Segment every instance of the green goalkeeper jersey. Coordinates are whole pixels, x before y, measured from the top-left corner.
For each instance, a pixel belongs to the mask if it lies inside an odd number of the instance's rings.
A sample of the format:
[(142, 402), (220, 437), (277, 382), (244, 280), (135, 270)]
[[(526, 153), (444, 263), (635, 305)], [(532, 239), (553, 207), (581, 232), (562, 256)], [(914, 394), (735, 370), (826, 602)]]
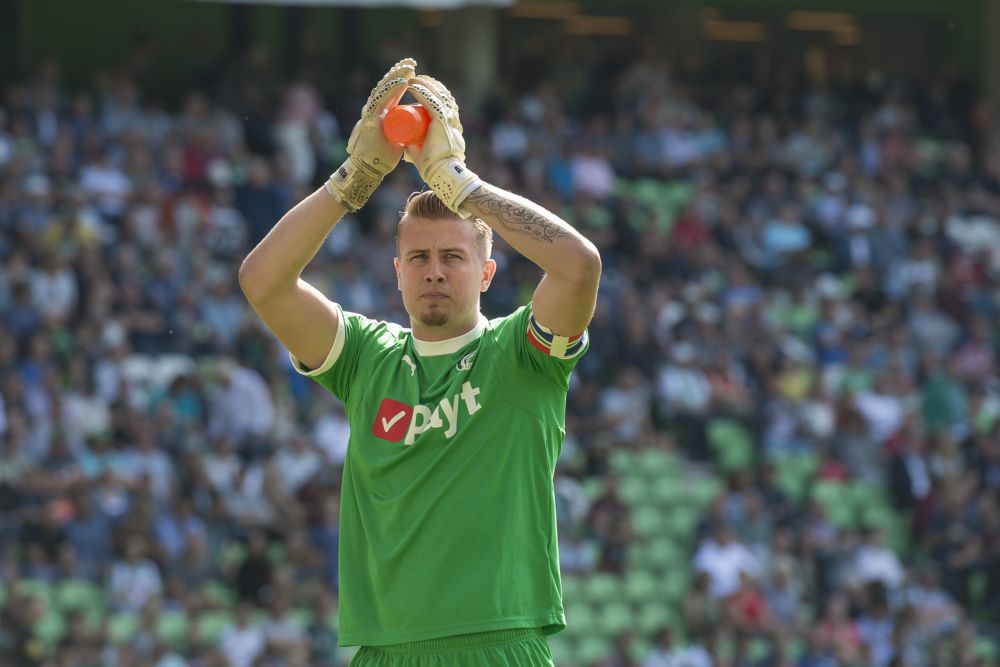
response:
[(565, 432), (565, 405), (570, 372), (588, 345), (586, 333), (572, 337), (554, 336), (534, 320), (529, 307), (522, 307), (509, 316), (479, 323), (468, 333), (447, 341), (429, 342), (414, 339), (409, 329), (341, 311), (341, 328), (323, 366), (307, 373), (292, 356), (293, 365), (344, 401), (352, 430), (342, 480), (339, 555), (340, 606), (339, 645), (384, 645), (498, 629), (536, 627), (551, 635), (565, 627), (558, 559), (553, 475)]

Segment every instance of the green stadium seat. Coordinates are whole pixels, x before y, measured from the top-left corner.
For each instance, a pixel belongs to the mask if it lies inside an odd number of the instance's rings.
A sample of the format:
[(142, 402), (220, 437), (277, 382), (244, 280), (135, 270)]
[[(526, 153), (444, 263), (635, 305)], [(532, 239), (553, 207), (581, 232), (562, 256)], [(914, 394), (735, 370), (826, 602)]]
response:
[(680, 463), (675, 456), (661, 449), (647, 449), (640, 453), (638, 463), (639, 470), (645, 475), (656, 480), (671, 480), (680, 479), (683, 475)]
[(648, 504), (651, 500), (651, 491), (649, 483), (641, 477), (635, 476), (631, 476), (622, 478), (619, 484), (618, 491), (618, 495), (623, 502), (631, 507), (636, 507), (641, 505)]
[(638, 471), (638, 465), (637, 458), (631, 450), (620, 449), (613, 449), (609, 454), (608, 463), (611, 470), (622, 476), (628, 476)]
[(602, 637), (590, 636), (582, 639), (578, 644), (575, 653), (578, 663), (582, 665), (589, 665), (603, 660), (609, 655), (611, 647), (609, 642)]
[(980, 637), (975, 640), (973, 647), (974, 654), (986, 665), (994, 665), (998, 664), (1000, 656), (1000, 647), (993, 641), (985, 637)]
[(685, 491), (684, 487), (681, 480), (670, 478), (664, 478), (654, 482), (651, 486), (650, 491), (652, 501), (660, 508), (664, 510), (669, 511), (681, 506), (692, 504), (692, 500)]
[(139, 618), (136, 613), (128, 611), (122, 611), (113, 614), (108, 620), (108, 631), (111, 641), (115, 644), (123, 644), (128, 641), (139, 627)]
[(664, 518), (664, 526), (666, 536), (678, 541), (690, 539), (693, 536), (700, 519), (700, 513), (698, 509), (688, 506), (679, 506), (667, 512)]
[(213, 605), (226, 608), (232, 607), (236, 602), (236, 595), (234, 590), (224, 582), (216, 579), (213, 579), (205, 585), (203, 594), (207, 602)]
[(583, 598), (581, 578), (574, 574), (566, 574), (562, 576), (562, 592), (564, 601), (568, 602), (577, 600)]
[(567, 627), (565, 632), (573, 636), (583, 636), (591, 634), (599, 623), (591, 605), (584, 602), (575, 602), (565, 604), (565, 611)]
[(662, 578), (661, 589), (664, 596), (669, 601), (678, 603), (682, 601), (687, 593), (691, 580), (691, 571), (689, 567), (678, 567), (668, 570)]
[(589, 477), (582, 480), (582, 486), (584, 493), (588, 500), (592, 502), (602, 494), (606, 488), (606, 480), (602, 477)]
[(78, 579), (74, 578), (61, 581), (54, 590), (54, 602), (58, 608), (64, 611), (78, 610), (85, 611), (97, 608), (103, 609), (106, 603), (106, 598), (103, 588), (91, 581), (84, 579)]
[(690, 504), (700, 507), (706, 506), (720, 494), (723, 490), (723, 485), (720, 479), (716, 477), (693, 477), (684, 480), (684, 495), (690, 498)]
[(564, 633), (551, 636), (547, 639), (552, 656), (553, 665), (563, 665), (572, 662), (572, 650), (570, 640)]
[(714, 453), (720, 467), (726, 472), (730, 472), (747, 469), (752, 465), (755, 455), (755, 449), (752, 435), (748, 429), (735, 420), (724, 418), (717, 418), (710, 421), (707, 428), (707, 436), (709, 447)]
[(771, 652), (771, 643), (768, 639), (760, 637), (753, 638), (748, 649), (748, 656), (754, 664), (762, 664)]
[(66, 622), (61, 612), (51, 607), (41, 618), (34, 627), (34, 634), (46, 647), (55, 647), (61, 639), (65, 636), (66, 630)]
[(624, 596), (627, 601), (631, 603), (639, 603), (651, 600), (656, 597), (658, 585), (657, 579), (650, 571), (638, 569), (630, 571), (625, 575), (624, 588)]
[(47, 582), (42, 580), (26, 579), (19, 579), (16, 585), (16, 589), (19, 594), (42, 598), (47, 606), (52, 603), (52, 586)]
[(664, 534), (664, 519), (662, 511), (654, 507), (646, 505), (638, 506), (632, 513), (631, 518), (632, 527), (638, 537), (644, 539), (650, 539)]
[(589, 602), (601, 604), (618, 599), (621, 594), (621, 582), (619, 578), (613, 575), (602, 572), (598, 572), (591, 575), (584, 583), (585, 597)]
[(187, 646), (189, 631), (189, 620), (185, 612), (174, 610), (167, 610), (160, 613), (157, 626), (157, 633), (160, 638), (170, 646), (176, 649), (183, 649)]
[(671, 606), (665, 602), (659, 601), (650, 601), (641, 605), (636, 616), (636, 627), (639, 632), (645, 635), (648, 635), (665, 625), (673, 626), (678, 623), (677, 616), (672, 610)]
[(235, 618), (233, 613), (229, 611), (206, 611), (199, 615), (197, 620), (198, 636), (203, 645), (216, 645), (224, 632), (235, 624)]
[(623, 631), (632, 627), (635, 622), (632, 611), (629, 605), (623, 602), (612, 602), (602, 606), (598, 616), (599, 620), (598, 630), (610, 637), (616, 636)]
[(677, 541), (673, 538), (661, 537), (649, 541), (647, 547), (649, 555), (649, 566), (661, 572), (678, 568), (682, 568), (686, 566), (686, 557), (683, 551), (678, 545)]
[(312, 612), (307, 608), (300, 607), (291, 610), (289, 613), (289, 620), (291, 624), (303, 630), (307, 629), (312, 624), (313, 618)]

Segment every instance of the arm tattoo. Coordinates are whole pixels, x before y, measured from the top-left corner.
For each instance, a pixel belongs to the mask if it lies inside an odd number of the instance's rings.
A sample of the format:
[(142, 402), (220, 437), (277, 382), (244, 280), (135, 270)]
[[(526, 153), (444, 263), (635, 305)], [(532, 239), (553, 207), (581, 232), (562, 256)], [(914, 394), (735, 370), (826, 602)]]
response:
[(503, 225), (506, 229), (530, 234), (540, 241), (552, 243), (557, 239), (568, 234), (560, 225), (521, 203), (501, 197), (485, 188), (479, 188), (467, 197), (466, 201), (474, 203), (484, 215), (495, 216)]

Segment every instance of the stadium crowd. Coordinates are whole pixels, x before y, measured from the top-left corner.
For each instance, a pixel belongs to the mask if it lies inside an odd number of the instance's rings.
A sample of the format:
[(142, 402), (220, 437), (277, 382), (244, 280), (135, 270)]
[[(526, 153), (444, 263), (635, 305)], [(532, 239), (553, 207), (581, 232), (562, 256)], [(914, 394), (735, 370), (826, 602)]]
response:
[[(996, 382), (1000, 260), (1000, 154), (982, 102), (956, 78), (938, 77), (920, 83), (870, 70), (815, 78), (779, 71), (765, 88), (679, 70), (649, 44), (622, 63), (572, 45), (545, 59), (538, 44), (525, 46), (512, 73), (481, 106), (462, 108), (471, 165), (486, 181), (521, 192), (583, 229), (602, 251), (605, 270), (589, 351), (577, 368), (568, 404), (568, 434), (556, 479), (569, 629), (551, 640), (560, 667), (977, 667), (993, 664), (1000, 613), (1000, 388)], [(343, 155), (343, 144), (379, 67), (350, 74), (346, 91), (309, 77), (284, 83), (265, 48), (254, 48), (235, 66), (168, 107), (131, 57), (73, 91), (52, 59), (4, 86), (0, 102), (0, 643), (5, 665), (61, 667), (288, 667), (339, 664), (351, 654), (336, 646), (338, 488), (349, 432), (340, 404), (300, 375), (242, 298), (236, 278), (240, 261), (289, 207), (319, 185)], [(347, 309), (406, 323), (391, 267), (395, 227), (404, 197), (421, 186), (412, 167), (400, 167), (366, 207), (340, 224), (303, 277)], [(610, 639), (586, 650), (572, 626), (588, 607), (568, 602), (592, 581), (614, 582), (590, 608), (619, 601), (643, 559), (655, 593), (668, 561), (691, 573), (652, 607), (670, 614), (641, 625), (636, 605)], [(502, 314), (527, 301), (538, 270), (497, 241), (498, 276), (483, 301), (487, 316)], [(634, 467), (650, 451), (667, 463), (643, 487)], [(682, 496), (707, 488), (693, 514)], [(651, 509), (643, 496), (661, 493), (671, 501)]]

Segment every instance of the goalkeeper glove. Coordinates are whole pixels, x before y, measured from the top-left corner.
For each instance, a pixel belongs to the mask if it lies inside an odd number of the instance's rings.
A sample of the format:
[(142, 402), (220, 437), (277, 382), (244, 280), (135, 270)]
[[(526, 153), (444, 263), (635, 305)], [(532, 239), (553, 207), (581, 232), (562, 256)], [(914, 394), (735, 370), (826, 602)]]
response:
[(352, 212), (362, 207), (386, 175), (394, 169), (402, 157), (402, 149), (391, 144), (385, 137), (382, 130), (382, 118), (388, 109), (395, 106), (406, 91), (408, 82), (415, 74), (416, 60), (406, 58), (395, 64), (383, 77), (373, 89), (351, 134), (347, 146), (348, 158), (330, 177), (325, 185), (327, 192)]

